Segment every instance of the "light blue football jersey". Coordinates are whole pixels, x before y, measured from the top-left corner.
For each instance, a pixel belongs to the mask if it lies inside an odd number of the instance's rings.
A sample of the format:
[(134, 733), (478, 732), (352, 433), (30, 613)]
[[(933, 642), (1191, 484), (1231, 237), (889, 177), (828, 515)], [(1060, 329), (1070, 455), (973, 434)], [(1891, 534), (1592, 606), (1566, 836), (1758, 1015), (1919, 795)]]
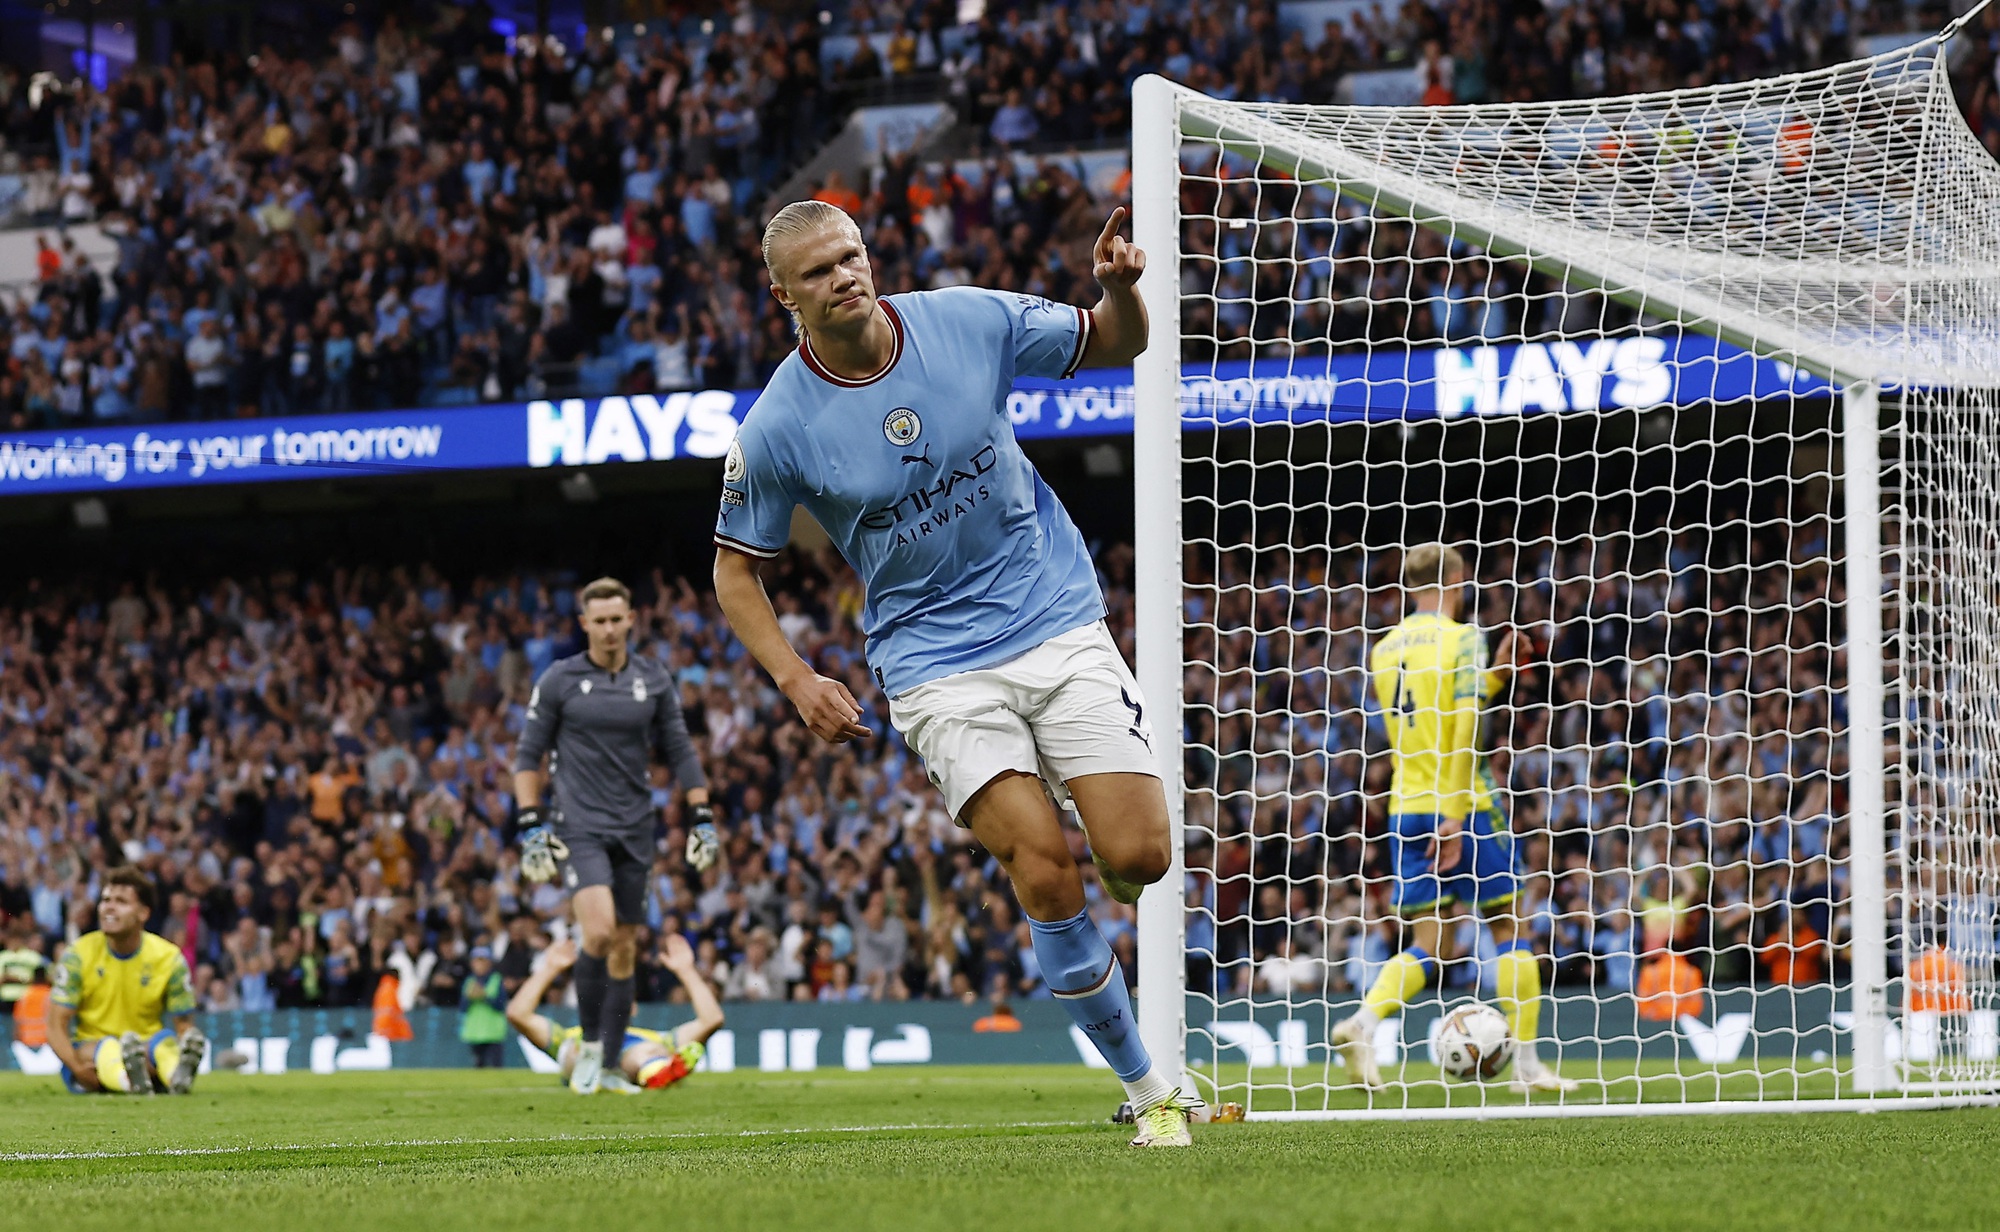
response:
[(883, 372), (862, 381), (836, 377), (803, 345), (783, 362), (746, 417), (727, 457), (715, 540), (721, 546), (768, 559), (789, 539), (793, 508), (803, 505), (824, 528), (865, 583), (867, 654), (878, 683), (891, 697), (942, 676), (1002, 664), (1054, 636), (1104, 617), (1105, 608), (1084, 542), (1070, 517), (1020, 449), (1007, 414), (1007, 399), (1017, 375), (1066, 378), (1075, 373), (1089, 337), (1089, 314), (1033, 296), (963, 287), (885, 297), (881, 302), (895, 333), (895, 347)]

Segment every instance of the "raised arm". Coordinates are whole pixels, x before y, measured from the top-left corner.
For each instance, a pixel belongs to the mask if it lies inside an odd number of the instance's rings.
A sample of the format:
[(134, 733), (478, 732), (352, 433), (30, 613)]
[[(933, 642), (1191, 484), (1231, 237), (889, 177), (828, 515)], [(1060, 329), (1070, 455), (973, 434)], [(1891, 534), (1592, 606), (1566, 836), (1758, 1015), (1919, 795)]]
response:
[(1135, 286), (1145, 267), (1145, 253), (1118, 234), (1127, 212), (1120, 206), (1113, 211), (1093, 250), (1094, 274), (1103, 292), (1099, 303), (1091, 312), (1091, 329), (1081, 366), (1116, 366), (1128, 363), (1146, 349), (1149, 329), (1147, 313)]
[(550, 1020), (537, 1011), (549, 987), (561, 972), (566, 970), (574, 963), (576, 955), (575, 942), (566, 939), (552, 944), (545, 952), (541, 961), (511, 997), (505, 1008), (506, 1020), (536, 1047), (546, 1051), (550, 1036)]
[(858, 722), (862, 710), (844, 684), (819, 674), (795, 651), (785, 637), (757, 569), (758, 561), (748, 554), (719, 546), (714, 571), (716, 596), (733, 631), (799, 711), (802, 719), (818, 737), (837, 744), (873, 734)]
[(1483, 675), (1482, 701), (1490, 705), (1510, 682), (1531, 651), (1527, 638), (1517, 629), (1509, 629), (1502, 637), (1495, 659)]
[(696, 1042), (705, 1042), (725, 1021), (723, 1011), (714, 991), (698, 970), (692, 951), (685, 939), (678, 934), (668, 932), (663, 945), (663, 960), (668, 969), (677, 976), (688, 993), (695, 1015), (693, 1020), (675, 1029), (675, 1045), (682, 1046)]

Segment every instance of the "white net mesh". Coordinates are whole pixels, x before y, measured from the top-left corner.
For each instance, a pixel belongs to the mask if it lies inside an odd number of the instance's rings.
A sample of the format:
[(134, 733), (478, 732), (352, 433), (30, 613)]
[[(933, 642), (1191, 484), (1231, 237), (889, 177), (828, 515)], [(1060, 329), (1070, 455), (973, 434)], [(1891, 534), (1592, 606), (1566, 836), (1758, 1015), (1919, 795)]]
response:
[(1892, 957), (1905, 971), (1900, 1046), (1908, 1086), (1950, 1088), (1993, 1085), (2000, 1046), (2000, 986), (1995, 983), (1996, 918), (2000, 908), (2000, 653), (2000, 398), (1939, 392), (1908, 395), (1884, 442), (1893, 470), (1886, 539), (1893, 591), (1888, 623), (1892, 713), (1901, 720), (1890, 728), (1892, 822), (1900, 821), (1890, 883), (1892, 925), (1898, 929)]
[[(1187, 833), (1187, 1060), (1200, 1080), (1260, 1113), (1520, 1106), (1532, 1097), (1500, 1083), (1444, 1083), (1429, 1036), (1443, 1006), (1470, 997), (1502, 1002), (1550, 1068), (1583, 1085), (1531, 1098), (1553, 1106), (1805, 1099), (1854, 1093), (1851, 975), (1870, 948), (1853, 930), (1856, 903), (1889, 909), (1887, 1052), (1905, 1086), (1959, 1090), (1994, 1085), (2000, 631), (2000, 170), (1963, 127), (1937, 42), (1815, 74), (1640, 98), (1444, 109), (1301, 107), (1181, 97), (1178, 116), (1181, 378), (1186, 407), (1181, 548)], [(1422, 879), (1391, 727), (1423, 709), (1369, 665), (1410, 609), (1398, 574), (1410, 548), (1452, 544), (1470, 567), (1457, 618), (1519, 669), (1482, 678), (1477, 761), (1492, 773), (1493, 839), (1470, 843), (1472, 875), (1449, 882), (1430, 985), (1365, 1025), (1388, 1086), (1369, 1093), (1332, 1040), (1437, 895)], [(1887, 636), (1859, 657), (1887, 671), (1886, 833), (1855, 883), (1848, 584), (1877, 585)], [(1860, 383), (1882, 396), (1882, 558), (1849, 570), (1841, 387)], [(1540, 1023), (1519, 1006), (1518, 943), (1540, 956)]]

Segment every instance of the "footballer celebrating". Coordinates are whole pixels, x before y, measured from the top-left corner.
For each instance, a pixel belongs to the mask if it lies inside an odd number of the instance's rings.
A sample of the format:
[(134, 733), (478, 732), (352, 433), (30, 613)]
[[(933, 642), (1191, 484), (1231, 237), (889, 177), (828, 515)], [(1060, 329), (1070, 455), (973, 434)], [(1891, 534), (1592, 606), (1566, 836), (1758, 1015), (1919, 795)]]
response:
[(1520, 889), (1511, 832), (1498, 807), (1496, 787), (1477, 740), (1481, 713), (1507, 683), (1523, 649), (1519, 633), (1510, 630), (1502, 642), (1497, 665), (1489, 671), (1480, 630), (1459, 620), (1469, 575), (1461, 555), (1448, 545), (1414, 547), (1404, 557), (1401, 581), (1413, 611), (1376, 645), (1370, 657), (1370, 675), (1391, 743), (1392, 775), (1389, 825), (1394, 907), (1403, 920), (1405, 947), (1386, 963), (1355, 1014), (1337, 1025), (1331, 1037), (1355, 1079), (1371, 1089), (1383, 1086), (1372, 1043), (1380, 1019), (1398, 1015), (1449, 959), (1447, 925), (1463, 917), (1452, 905), (1475, 907), (1493, 934), (1497, 953), (1496, 995), (1517, 1044), (1513, 1087), (1518, 1091), (1574, 1092), (1578, 1085), (1542, 1063), (1535, 1052), (1542, 989), (1537, 959), (1514, 908)]
[(1185, 1146), (1198, 1104), (1155, 1070), (1137, 1032), (1122, 971), (1093, 920), (1050, 793), (1078, 810), (1107, 891), (1128, 904), (1169, 867), (1168, 811), (1141, 695), (1103, 621), (1106, 610), (1081, 533), (1015, 442), (1006, 400), (1017, 377), (1068, 378), (1086, 364), (1127, 364), (1147, 346), (1147, 319), (1135, 288), (1145, 257), (1118, 234), (1125, 211), (1114, 210), (1094, 248), (1101, 302), (1090, 312), (1026, 295), (963, 287), (878, 298), (858, 226), (836, 206), (805, 200), (779, 210), (762, 238), (774, 298), (793, 315), (803, 337), (749, 412), (727, 457), (716, 535), (716, 594), (732, 627), (819, 737), (835, 743), (868, 736), (857, 701), (839, 681), (819, 675), (787, 642), (756, 569), (786, 544), (795, 506), (805, 506), (864, 580), (867, 656), (896, 726), (923, 761), (952, 814), (1006, 867), (1030, 924), (1034, 952), (1050, 987), (1122, 1080), (1140, 1123), (1134, 1146)]
[[(588, 649), (550, 664), (533, 686), (516, 755), (514, 781), (523, 876), (545, 882), (562, 871), (582, 937), (574, 973), (582, 1037), (569, 1082), (577, 1093), (595, 1093), (602, 1072), (605, 1041), (623, 1041), (633, 1011), (636, 928), (643, 921), (647, 877), (653, 861), (655, 818), (649, 769), (655, 753), (669, 765), (684, 794), (690, 825), (687, 857), (700, 870), (714, 862), (718, 844), (704, 773), (686, 726), (674, 678), (665, 665), (627, 650), (634, 619), (630, 590), (614, 578), (601, 578), (580, 589), (577, 608)], [(544, 788), (553, 783), (553, 807), (544, 811)]]
[(127, 864), (105, 875), (97, 906), (99, 928), (78, 938), (64, 953), (49, 999), (47, 1038), (62, 1065), (62, 1079), (72, 1093), (109, 1092), (143, 1095), (189, 1093), (209, 1043), (193, 1022), (194, 1003), (186, 960), (177, 946), (144, 928), (156, 902), (154, 884), (145, 873)]
[[(603, 1073), (600, 1088), (626, 1093), (667, 1088), (688, 1075), (705, 1054), (705, 1042), (724, 1025), (724, 1014), (714, 992), (698, 971), (691, 948), (683, 937), (669, 933), (664, 942), (662, 958), (687, 991), (696, 1017), (667, 1033), (628, 1026), (622, 1036), (614, 1070)], [(508, 1002), (505, 1018), (527, 1041), (557, 1063), (565, 1081), (571, 1077), (583, 1051), (582, 1027), (565, 1028), (538, 1012), (552, 982), (579, 959), (575, 943), (566, 939), (550, 946), (537, 967)]]

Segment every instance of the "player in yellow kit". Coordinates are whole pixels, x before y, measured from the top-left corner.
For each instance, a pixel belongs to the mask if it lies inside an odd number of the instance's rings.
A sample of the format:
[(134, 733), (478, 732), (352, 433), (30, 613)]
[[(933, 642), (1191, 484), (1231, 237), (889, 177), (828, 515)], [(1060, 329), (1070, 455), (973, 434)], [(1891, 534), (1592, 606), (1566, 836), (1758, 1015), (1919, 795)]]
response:
[(72, 1092), (188, 1093), (205, 1054), (208, 1041), (191, 1020), (194, 1007), (186, 961), (177, 946), (143, 928), (156, 902), (152, 880), (133, 866), (122, 866), (106, 875), (98, 900), (99, 929), (78, 938), (65, 952), (50, 994), (47, 1040), (63, 1064), (63, 1081)]
[(1517, 1042), (1514, 1084), (1516, 1091), (1574, 1091), (1577, 1085), (1542, 1063), (1535, 1050), (1542, 988), (1537, 960), (1514, 907), (1520, 891), (1511, 831), (1498, 806), (1497, 793), (1477, 735), (1482, 711), (1507, 683), (1523, 646), (1516, 631), (1504, 637), (1497, 666), (1489, 669), (1480, 631), (1459, 621), (1468, 573), (1460, 553), (1445, 545), (1424, 545), (1406, 553), (1401, 578), (1413, 611), (1375, 647), (1370, 660), (1371, 681), (1388, 730), (1393, 766), (1389, 824), (1394, 906), (1403, 919), (1405, 947), (1386, 964), (1356, 1012), (1335, 1028), (1332, 1038), (1355, 1079), (1370, 1088), (1384, 1085), (1372, 1047), (1375, 1027), (1384, 1018), (1398, 1015), (1450, 958), (1447, 925), (1463, 917), (1454, 906), (1475, 907), (1493, 934), (1498, 953), (1496, 997)]
[[(665, 965), (677, 976), (688, 993), (696, 1017), (667, 1033), (628, 1026), (616, 1058), (616, 1067), (603, 1074), (598, 1090), (625, 1093), (665, 1089), (688, 1075), (705, 1054), (705, 1043), (724, 1023), (724, 1014), (714, 992), (696, 967), (692, 950), (681, 935), (668, 933), (662, 946)], [(582, 1040), (581, 1027), (564, 1027), (537, 1011), (556, 975), (574, 965), (578, 951), (574, 941), (564, 940), (549, 946), (537, 968), (515, 993), (506, 1008), (507, 1021), (533, 1045), (557, 1063), (565, 1083), (576, 1063)]]

